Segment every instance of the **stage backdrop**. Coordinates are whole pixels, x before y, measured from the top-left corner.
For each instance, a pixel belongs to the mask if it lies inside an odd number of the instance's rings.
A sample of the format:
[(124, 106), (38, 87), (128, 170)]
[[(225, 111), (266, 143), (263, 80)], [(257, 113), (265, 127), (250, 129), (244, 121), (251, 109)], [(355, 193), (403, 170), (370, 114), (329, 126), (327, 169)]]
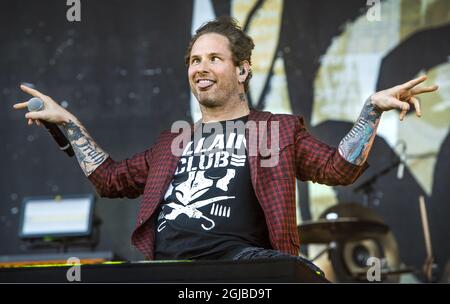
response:
[[(25, 82), (51, 96), (76, 115), (100, 145), (116, 160), (128, 157), (150, 146), (160, 131), (169, 128), (174, 120), (197, 120), (200, 116), (197, 103), (190, 93), (183, 58), (186, 46), (194, 29), (206, 21), (220, 15), (233, 15), (254, 39), (253, 72), (249, 97), (253, 107), (274, 112), (303, 115), (311, 133), (331, 145), (337, 145), (356, 120), (363, 104), (372, 92), (401, 83), (425, 72), (430, 76), (426, 84), (438, 84), (441, 90), (421, 98), (423, 117), (418, 120), (412, 112), (400, 123), (396, 111), (383, 114), (374, 147), (369, 159), (370, 167), (354, 185), (347, 187), (330, 187), (309, 183), (298, 183), (298, 223), (317, 219), (324, 210), (337, 203), (354, 202), (364, 204), (382, 217), (391, 228), (399, 245), (401, 261), (405, 264), (420, 268), (425, 258), (425, 247), (417, 198), (424, 194), (429, 214), (432, 244), (440, 271), (450, 256), (450, 211), (449, 196), (450, 140), (448, 132), (450, 121), (450, 2), (445, 0), (337, 1), (310, 0), (294, 1), (271, 0), (117, 1), (72, 1), (82, 4), (78, 12), (64, 1), (35, 1), (14, 0), (2, 2), (0, 13), (0, 167), (0, 255), (29, 253), (17, 236), (20, 203), (25, 196), (81, 194), (95, 192), (76, 162), (59, 151), (46, 131), (36, 126), (27, 127), (23, 112), (12, 111), (12, 104), (30, 98), (19, 91), (19, 84)], [(129, 243), (139, 205), (139, 200), (98, 198), (95, 212), (102, 222), (99, 249), (113, 251), (124, 259), (134, 260), (143, 258)], [(398, 160), (403, 150), (408, 156), (403, 179), (398, 179), (396, 167), (377, 180), (367, 201), (361, 192), (355, 192), (356, 187)]]

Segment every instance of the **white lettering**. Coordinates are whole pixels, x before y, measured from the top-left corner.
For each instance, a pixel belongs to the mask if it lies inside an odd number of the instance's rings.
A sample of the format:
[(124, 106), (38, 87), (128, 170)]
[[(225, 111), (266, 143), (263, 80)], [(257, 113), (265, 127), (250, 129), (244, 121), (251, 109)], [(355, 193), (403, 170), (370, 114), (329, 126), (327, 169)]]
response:
[(367, 10), (366, 17), (369, 22), (377, 21), (381, 21), (381, 5), (380, 0), (367, 0), (367, 6), (369, 6), (371, 7)]
[(222, 152), (216, 152), (215, 154), (215, 158), (214, 167), (216, 168), (221, 167), (225, 167), (227, 166), (229, 162), (228, 159), (230, 155), (229, 153), (225, 151), (220, 151)]
[(371, 266), (367, 271), (366, 276), (368, 281), (371, 282), (375, 281), (380, 282), (381, 280), (381, 262), (379, 258), (373, 257), (369, 257), (366, 263), (367, 266)]
[(80, 0), (67, 0), (66, 5), (68, 6), (72, 6), (67, 10), (66, 15), (66, 17), (69, 22), (77, 21), (81, 21), (81, 4)]
[(81, 271), (80, 264), (81, 264), (79, 259), (75, 257), (72, 257), (67, 260), (67, 264), (69, 264), (74, 265), (67, 270), (66, 277), (69, 282), (73, 282), (75, 281), (80, 282), (81, 280)]

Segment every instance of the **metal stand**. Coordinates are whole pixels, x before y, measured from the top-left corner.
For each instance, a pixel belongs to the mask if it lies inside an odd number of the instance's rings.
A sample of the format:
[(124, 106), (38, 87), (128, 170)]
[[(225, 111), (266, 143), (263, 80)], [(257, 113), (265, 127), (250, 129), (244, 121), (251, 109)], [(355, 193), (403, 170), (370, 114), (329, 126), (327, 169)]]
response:
[(326, 248), (325, 248), (318, 253), (315, 257), (311, 259), (311, 262), (313, 262), (323, 255), (324, 254), (331, 250), (336, 248), (336, 241), (335, 243), (334, 241), (327, 244)]
[(373, 185), (376, 183), (379, 178), (387, 174), (391, 171), (399, 166), (402, 162), (400, 159), (376, 173), (370, 178), (364, 182), (354, 189), (354, 193), (362, 192), (364, 196), (363, 199), (363, 204), (365, 207), (369, 207), (370, 203), (372, 200), (373, 194), (375, 190)]

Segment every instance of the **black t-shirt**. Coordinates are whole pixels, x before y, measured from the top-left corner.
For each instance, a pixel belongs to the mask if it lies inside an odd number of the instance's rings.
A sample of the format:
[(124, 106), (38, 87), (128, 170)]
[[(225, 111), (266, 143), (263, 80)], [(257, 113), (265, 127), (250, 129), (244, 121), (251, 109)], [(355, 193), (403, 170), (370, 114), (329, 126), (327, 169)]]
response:
[(202, 124), (202, 128), (198, 128), (183, 152), (172, 181), (165, 194), (164, 201), (159, 208), (156, 226), (155, 251), (155, 259), (223, 259), (230, 258), (243, 247), (254, 246), (266, 248), (271, 248), (269, 240), (267, 227), (263, 212), (257, 200), (251, 181), (247, 155), (244, 124), (248, 120), (246, 116), (235, 120)]

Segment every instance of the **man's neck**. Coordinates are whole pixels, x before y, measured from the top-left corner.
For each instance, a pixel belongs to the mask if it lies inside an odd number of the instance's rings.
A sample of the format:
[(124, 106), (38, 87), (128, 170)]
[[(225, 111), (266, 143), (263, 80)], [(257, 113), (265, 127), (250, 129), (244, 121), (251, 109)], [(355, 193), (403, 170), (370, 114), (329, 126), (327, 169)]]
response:
[(200, 108), (202, 113), (202, 122), (206, 123), (211, 122), (230, 120), (249, 115), (250, 111), (246, 97), (245, 100), (241, 100), (234, 102), (218, 107), (205, 107), (200, 104)]

